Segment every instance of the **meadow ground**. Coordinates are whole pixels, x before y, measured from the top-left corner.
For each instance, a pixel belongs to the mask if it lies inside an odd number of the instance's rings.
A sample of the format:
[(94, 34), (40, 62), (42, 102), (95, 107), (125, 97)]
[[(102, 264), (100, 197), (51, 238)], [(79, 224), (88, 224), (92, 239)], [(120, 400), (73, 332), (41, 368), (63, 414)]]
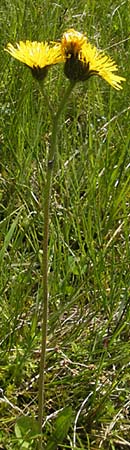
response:
[[(42, 41), (59, 39), (66, 29), (73, 27), (79, 31), (86, 32), (90, 42), (105, 50), (119, 64), (119, 74), (127, 78), (122, 91), (116, 91), (104, 81), (94, 76), (88, 82), (78, 83), (61, 118), (58, 140), (58, 151), (52, 191), (49, 248), (49, 316), (46, 371), (46, 407), (45, 416), (49, 417), (44, 427), (44, 448), (51, 449), (125, 450), (130, 448), (129, 395), (130, 380), (129, 361), (130, 357), (129, 328), (130, 313), (129, 306), (129, 198), (130, 96), (129, 35), (130, 25), (129, 2), (103, 0), (74, 2), (74, 0), (57, 2), (33, 0), (1, 0), (0, 11), (0, 65), (1, 69), (0, 90), (0, 114), (1, 118), (0, 137), (0, 281), (0, 338), (1, 342), (0, 361), (1, 402), (0, 407), (0, 450), (35, 449), (35, 439), (19, 439), (18, 418), (23, 414), (37, 416), (38, 372), (41, 335), (42, 273), (42, 242), (44, 189), (47, 155), (51, 132), (50, 116), (38, 86), (29, 69), (3, 51), (7, 43), (26, 39)], [(46, 89), (56, 110), (67, 83), (61, 66), (52, 68), (46, 80)], [(70, 423), (63, 441), (59, 435), (52, 444), (50, 437), (55, 428), (55, 413), (67, 406)]]

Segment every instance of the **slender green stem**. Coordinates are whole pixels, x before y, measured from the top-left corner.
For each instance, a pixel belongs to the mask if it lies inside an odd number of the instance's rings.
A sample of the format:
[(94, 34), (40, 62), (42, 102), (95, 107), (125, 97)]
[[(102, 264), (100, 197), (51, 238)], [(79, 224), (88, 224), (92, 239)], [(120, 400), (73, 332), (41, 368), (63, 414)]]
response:
[(53, 112), (53, 108), (51, 103), (46, 92), (44, 84), (43, 85), (40, 81), (39, 88), (40, 86), (40, 91), (45, 100), (46, 103), (52, 119), (53, 120), (54, 113)]
[[(42, 333), (41, 356), (40, 363), (39, 386), (39, 394), (38, 415), (39, 435), (40, 433), (39, 445), (39, 449), (42, 449), (42, 426), (43, 412), (45, 404), (45, 367), (46, 349), (47, 333), (48, 311), (48, 247), (49, 225), (49, 214), (51, 194), (51, 190), (53, 171), (55, 161), (56, 147), (56, 143), (58, 131), (59, 119), (62, 112), (72, 90), (75, 84), (70, 83), (60, 103), (57, 113), (54, 114), (52, 118), (52, 107), (50, 108), (52, 120), (53, 126), (52, 130), (51, 143), (48, 158), (48, 163), (46, 181), (45, 189), (44, 194), (44, 218), (43, 241), (43, 296), (42, 319)], [(43, 89), (42, 92), (44, 94)]]
[(66, 90), (64, 95), (60, 103), (58, 110), (56, 114), (56, 120), (60, 118), (59, 117), (64, 108), (65, 105), (74, 87), (76, 83), (74, 82), (70, 82), (70, 83), (67, 88), (67, 90)]

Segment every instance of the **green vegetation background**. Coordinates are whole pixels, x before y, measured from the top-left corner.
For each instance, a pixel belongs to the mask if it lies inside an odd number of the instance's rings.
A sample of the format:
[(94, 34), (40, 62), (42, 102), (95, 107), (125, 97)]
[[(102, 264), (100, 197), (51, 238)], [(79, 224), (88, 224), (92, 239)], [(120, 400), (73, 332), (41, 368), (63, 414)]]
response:
[[(79, 31), (86, 32), (89, 40), (114, 58), (119, 67), (119, 74), (126, 77), (122, 92), (114, 90), (102, 80), (94, 77), (88, 83), (78, 84), (70, 99), (62, 118), (59, 132), (57, 165), (54, 180), (52, 194), (49, 248), (49, 290), (50, 294), (48, 344), (46, 371), (46, 414), (49, 415), (66, 406), (72, 406), (72, 423), (63, 448), (72, 448), (74, 421), (83, 401), (91, 394), (79, 416), (76, 431), (76, 449), (103, 449), (120, 450), (129, 448), (129, 438), (130, 426), (128, 417), (129, 367), (129, 259), (129, 198), (130, 96), (129, 38), (130, 20), (129, 1), (68, 1), (1, 0), (0, 11), (0, 67), (1, 71), (0, 84), (0, 194), (0, 333), (1, 347), (0, 356), (1, 374), (1, 390), (0, 429), (1, 449), (17, 449), (21, 448), (14, 434), (14, 425), (19, 413), (16, 406), (24, 412), (37, 414), (37, 399), (40, 340), (40, 317), (42, 296), (41, 279), (44, 185), (47, 155), (51, 130), (49, 113), (29, 69), (2, 51), (8, 42), (14, 43), (19, 40), (58, 40), (66, 29), (73, 27)], [(46, 83), (46, 89), (56, 109), (67, 83), (61, 65), (50, 70)], [(47, 423), (45, 430), (45, 442), (54, 425), (54, 418)]]

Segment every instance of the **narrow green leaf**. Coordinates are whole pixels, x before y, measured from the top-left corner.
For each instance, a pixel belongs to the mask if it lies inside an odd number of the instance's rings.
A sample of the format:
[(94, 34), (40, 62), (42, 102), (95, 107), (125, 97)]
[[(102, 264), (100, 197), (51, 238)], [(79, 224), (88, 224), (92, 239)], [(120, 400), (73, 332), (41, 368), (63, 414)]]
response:
[(55, 428), (48, 443), (46, 447), (46, 450), (55, 450), (57, 449), (57, 445), (61, 444), (67, 435), (68, 433), (69, 428), (71, 424), (72, 418), (72, 409), (71, 407), (67, 407), (61, 412), (60, 412), (56, 420), (55, 427)]
[[(22, 449), (24, 448), (28, 448), (28, 443), (30, 446), (30, 441), (35, 438), (38, 434), (38, 425), (34, 418), (26, 416), (22, 416), (18, 418), (16, 423), (15, 426), (15, 431), (16, 437), (22, 441)], [(26, 443), (26, 447), (25, 445)]]
[(18, 217), (16, 217), (11, 225), (11, 226), (5, 237), (4, 243), (3, 246), (0, 251), (0, 262), (1, 262), (3, 258), (7, 248), (11, 240), (16, 227), (19, 219), (19, 215), (16, 216)]

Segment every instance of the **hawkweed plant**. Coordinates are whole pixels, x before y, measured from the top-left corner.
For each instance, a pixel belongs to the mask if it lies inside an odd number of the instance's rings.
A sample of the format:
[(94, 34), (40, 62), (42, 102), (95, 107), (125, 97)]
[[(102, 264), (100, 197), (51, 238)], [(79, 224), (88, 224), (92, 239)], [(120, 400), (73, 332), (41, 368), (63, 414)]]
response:
[[(38, 449), (42, 449), (42, 432), (43, 414), (45, 406), (45, 373), (46, 351), (47, 334), (48, 312), (48, 247), (49, 225), (49, 216), (52, 180), (56, 157), (57, 138), (58, 134), (60, 117), (73, 89), (77, 82), (86, 82), (92, 75), (97, 75), (109, 83), (114, 88), (118, 90), (122, 89), (121, 82), (126, 79), (116, 74), (118, 67), (114, 61), (89, 43), (86, 35), (73, 29), (68, 29), (63, 35), (60, 41), (47, 43), (39, 42), (21, 41), (14, 46), (10, 42), (5, 49), (11, 56), (22, 62), (31, 69), (32, 75), (38, 80), (41, 91), (44, 97), (50, 112), (52, 126), (50, 146), (48, 156), (48, 161), (46, 171), (46, 179), (44, 193), (44, 218), (43, 241), (43, 259), (42, 263), (43, 285), (42, 320), (41, 356), (40, 360), (38, 406), (38, 433), (40, 437), (38, 441)], [(45, 90), (44, 83), (51, 66), (62, 63), (64, 72), (69, 81), (68, 86), (61, 101), (59, 101), (59, 107), (54, 113), (52, 106)]]

